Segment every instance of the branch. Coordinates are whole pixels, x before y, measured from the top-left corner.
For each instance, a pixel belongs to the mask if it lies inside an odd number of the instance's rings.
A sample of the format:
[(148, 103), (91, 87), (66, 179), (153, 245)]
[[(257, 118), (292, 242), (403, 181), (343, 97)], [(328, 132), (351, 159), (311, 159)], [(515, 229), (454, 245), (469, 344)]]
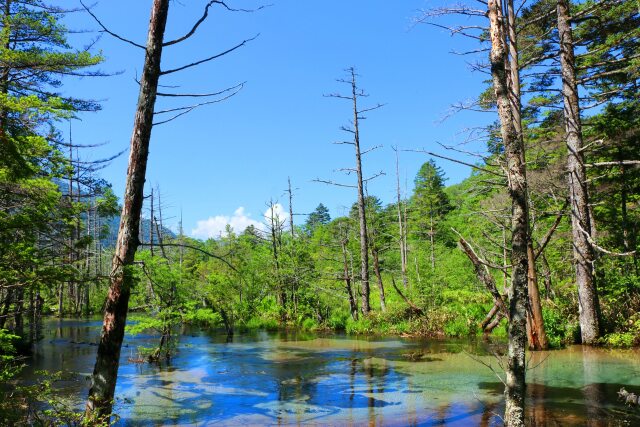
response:
[(416, 314), (420, 316), (424, 315), (424, 311), (405, 296), (397, 286), (395, 282), (395, 278), (393, 276), (391, 277), (392, 281), (392, 285), (398, 294)]
[(259, 35), (259, 33), (254, 36), (254, 37), (244, 40), (240, 43), (233, 47), (225, 51), (207, 58), (173, 69), (159, 72), (161, 76), (173, 73), (180, 71), (205, 63), (223, 56), (234, 51), (243, 46), (247, 43), (256, 39)]
[(227, 88), (217, 92), (212, 93), (198, 94), (184, 94), (164, 93), (158, 92), (156, 96), (169, 97), (208, 97), (220, 95), (222, 94), (238, 88), (242, 88), (246, 82), (246, 81), (232, 87)]
[(615, 252), (605, 249), (598, 245), (588, 232), (586, 232), (579, 222), (580, 221), (575, 221), (575, 223), (578, 227), (579, 231), (581, 231), (586, 237), (589, 243), (592, 247), (600, 252), (613, 256), (622, 257), (627, 256), (631, 256), (635, 255), (636, 251), (633, 251), (622, 253)]
[(229, 7), (224, 1), (218, 0), (210, 0), (205, 7), (203, 14), (193, 26), (190, 31), (183, 36), (171, 41), (163, 43), (163, 47), (170, 46), (181, 42), (191, 37), (197, 30), (200, 25), (207, 19), (209, 10), (213, 4), (217, 4), (221, 5), (229, 11), (235, 12), (239, 11), (244, 12), (253, 12), (262, 9), (267, 6), (261, 6), (256, 9), (237, 9)]
[(158, 122), (153, 123), (154, 126), (164, 124), (174, 120), (181, 116), (189, 113), (195, 109), (202, 106), (221, 102), (226, 100), (237, 94), (242, 88), (241, 85), (236, 91), (222, 98), (201, 103), (189, 106), (159, 111), (153, 114), (165, 114), (170, 112), (181, 111), (181, 112), (168, 119)]
[(534, 257), (534, 261), (538, 259), (538, 258), (542, 253), (549, 242), (551, 237), (559, 225), (564, 214), (565, 210), (569, 204), (569, 199), (567, 198), (563, 206), (557, 216), (553, 224), (544, 237), (542, 243), (538, 245), (540, 246), (537, 252)]
[[(359, 110), (357, 111), (357, 115), (361, 115), (360, 114), (378, 109), (386, 105), (386, 104), (387, 103), (383, 104), (380, 103), (372, 107), (363, 109), (364, 110)], [(364, 119), (363, 117), (362, 119)]]
[(584, 165), (587, 167), (592, 167), (613, 166), (635, 165), (640, 165), (640, 160), (621, 160), (619, 161), (600, 162), (592, 163), (588, 163)]
[(473, 264), (477, 276), (480, 281), (483, 282), (493, 297), (495, 302), (500, 305), (500, 309), (508, 319), (508, 313), (503, 299), (498, 290), (493, 277), (489, 271), (486, 262), (483, 262), (477, 255), (473, 249), (457, 230), (451, 229), (458, 235), (460, 244), (462, 249)]
[(125, 38), (111, 31), (98, 19), (96, 15), (91, 12), (90, 8), (86, 6), (82, 0), (79, 1), (87, 13), (89, 13), (92, 18), (96, 21), (103, 30), (103, 31), (116, 38), (122, 41), (132, 45), (139, 48), (146, 50), (146, 47), (142, 45)]
[(356, 186), (355, 185), (351, 185), (339, 183), (333, 181), (327, 180), (322, 180), (317, 178), (317, 179), (312, 180), (312, 182), (324, 183), (325, 184), (334, 185), (342, 187), (352, 188), (356, 188)]
[(385, 176), (386, 175), (382, 170), (374, 175), (368, 178), (364, 179), (363, 178), (363, 182), (367, 182), (372, 180), (376, 178), (381, 176)]
[(401, 150), (404, 151), (415, 152), (427, 154), (432, 156), (464, 165), (490, 174), (504, 178), (504, 175), (475, 165), (458, 160), (444, 156), (436, 154), (432, 152), (424, 150), (408, 149), (410, 150)]
[[(198, 251), (212, 258), (217, 259), (224, 263), (235, 272), (238, 273), (240, 272), (237, 269), (225, 259), (217, 255), (211, 253), (203, 249), (193, 246), (185, 244), (169, 243), (162, 243), (162, 246), (187, 248)], [(150, 244), (144, 243), (139, 243), (140, 246), (151, 246)]]

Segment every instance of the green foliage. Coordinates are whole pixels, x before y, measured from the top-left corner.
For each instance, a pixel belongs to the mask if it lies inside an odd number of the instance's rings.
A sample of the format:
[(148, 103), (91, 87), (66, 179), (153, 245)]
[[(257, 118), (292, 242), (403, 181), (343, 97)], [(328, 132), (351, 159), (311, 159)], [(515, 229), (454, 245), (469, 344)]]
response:
[(20, 366), (17, 361), (16, 358), (15, 342), (20, 338), (4, 329), (0, 329), (0, 382), (4, 382), (14, 377), (20, 370)]
[(318, 226), (325, 225), (329, 223), (331, 219), (328, 208), (321, 203), (320, 203), (313, 212), (309, 215), (305, 224), (305, 228), (308, 233), (312, 235)]

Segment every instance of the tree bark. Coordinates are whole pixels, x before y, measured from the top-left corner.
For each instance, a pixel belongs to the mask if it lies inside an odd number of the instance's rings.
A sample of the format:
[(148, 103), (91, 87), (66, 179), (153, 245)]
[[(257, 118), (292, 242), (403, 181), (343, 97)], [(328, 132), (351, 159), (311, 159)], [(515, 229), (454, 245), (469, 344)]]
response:
[(347, 241), (343, 239), (341, 242), (341, 246), (343, 257), (343, 278), (345, 282), (347, 292), (350, 306), (350, 310), (351, 314), (353, 320), (358, 321), (358, 309), (356, 299), (355, 299), (351, 284), (351, 276), (349, 270), (346, 245), (347, 245)]
[(408, 287), (407, 264), (406, 251), (405, 225), (403, 219), (401, 204), (402, 204), (400, 190), (399, 163), (398, 153), (397, 149), (393, 149), (396, 151), (396, 167), (397, 189), (397, 210), (398, 216), (399, 236), (399, 240), (401, 263), (401, 270), (403, 286), (406, 291)]
[(557, 7), (557, 23), (560, 42), (560, 56), (562, 72), (566, 141), (568, 152), (568, 182), (571, 210), (571, 216), (574, 260), (576, 268), (576, 279), (578, 291), (579, 316), (582, 344), (594, 344), (600, 336), (599, 302), (593, 270), (593, 265), (595, 258), (594, 249), (590, 243), (588, 238), (592, 231), (592, 224), (589, 208), (589, 199), (586, 178), (586, 171), (582, 149), (583, 142), (575, 64), (574, 45), (569, 12), (569, 4), (567, 0), (558, 0)]
[(378, 249), (372, 243), (371, 248), (371, 252), (373, 260), (374, 274), (376, 275), (378, 288), (379, 290), (380, 302), (381, 310), (382, 312), (386, 311), (386, 301), (383, 281), (382, 278), (379, 259)]
[(535, 257), (531, 237), (529, 237), (527, 245), (528, 269), (528, 282), (529, 314), (530, 318), (529, 327), (529, 348), (532, 350), (544, 350), (548, 349), (548, 343), (543, 317), (537, 277)]
[(527, 278), (528, 259), (527, 255), (528, 227), (528, 212), (526, 170), (523, 153), (524, 147), (515, 127), (510, 99), (506, 66), (507, 55), (501, 7), (497, 0), (488, 0), (488, 8), (489, 28), (491, 44), (490, 57), (492, 80), (497, 102), (498, 112), (501, 124), (501, 134), (505, 149), (509, 195), (512, 201), (511, 226), (512, 230), (512, 251), (511, 255), (512, 273), (511, 286), (509, 290), (509, 308), (508, 353), (505, 396), (506, 400), (504, 420), (506, 426), (524, 426), (526, 322)]
[[(513, 118), (513, 122), (519, 143), (523, 146), (520, 154), (522, 163), (526, 165), (526, 158), (524, 146), (524, 136), (522, 122), (521, 88), (518, 43), (518, 38), (516, 28), (516, 14), (512, 0), (506, 0), (507, 15), (505, 36), (507, 40), (509, 53), (506, 65), (509, 69), (509, 97)], [(545, 330), (539, 293), (532, 237), (529, 225), (527, 229), (528, 236), (527, 240), (528, 270), (528, 302), (527, 331), (529, 348), (535, 350), (543, 350), (549, 348)], [(527, 200), (530, 204), (530, 200), (527, 193)]]
[(94, 419), (108, 419), (111, 413), (130, 294), (133, 277), (132, 267), (136, 250), (139, 243), (139, 227), (143, 198), (143, 191), (159, 76), (163, 41), (169, 6), (169, 0), (153, 0), (150, 19), (144, 66), (140, 82), (140, 89), (132, 136), (125, 191), (115, 254), (110, 275), (110, 286), (106, 302), (102, 332), (86, 408), (87, 416)]
[(358, 95), (357, 90), (355, 70), (350, 68), (353, 106), (354, 144), (355, 148), (357, 181), (359, 225), (360, 241), (361, 269), (362, 312), (366, 315), (371, 311), (369, 299), (370, 293), (369, 279), (368, 240), (363, 179), (359, 133), (359, 115), (357, 107), (357, 99)]

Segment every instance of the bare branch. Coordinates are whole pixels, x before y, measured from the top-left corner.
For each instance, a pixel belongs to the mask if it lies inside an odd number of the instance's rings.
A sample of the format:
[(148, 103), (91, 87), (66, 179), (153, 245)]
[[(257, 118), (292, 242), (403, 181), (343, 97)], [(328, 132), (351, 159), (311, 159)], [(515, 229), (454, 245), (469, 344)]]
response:
[(439, 158), (468, 166), (475, 169), (497, 176), (504, 177), (504, 175), (479, 166), (464, 162), (459, 160), (444, 156), (436, 154), (432, 152), (424, 150), (409, 149), (407, 150), (401, 150), (404, 151), (422, 153), (430, 155)]
[(159, 111), (153, 114), (165, 114), (171, 112), (175, 112), (179, 111), (181, 112), (168, 119), (159, 122), (153, 123), (154, 126), (163, 124), (174, 120), (181, 116), (186, 114), (190, 112), (199, 107), (224, 101), (232, 97), (238, 93), (242, 89), (241, 85), (237, 90), (222, 98), (201, 103), (189, 106)]
[(364, 151), (362, 151), (361, 155), (363, 155), (376, 150), (383, 147), (382, 145), (376, 145)]
[(90, 8), (86, 6), (82, 0), (80, 2), (84, 9), (98, 24), (102, 29), (102, 31), (122, 41), (132, 45), (139, 48), (146, 50), (146, 47), (142, 45), (125, 38), (109, 30), (98, 18), (93, 12), (91, 12)]
[(385, 176), (386, 175), (382, 170), (374, 175), (368, 178), (364, 179), (363, 178), (363, 182), (368, 182), (376, 178), (381, 176)]
[(239, 84), (222, 90), (217, 92), (200, 94), (185, 94), (163, 93), (159, 92), (156, 96), (167, 97), (208, 97), (217, 96), (222, 94), (236, 89), (241, 88), (246, 84), (246, 81)]
[(588, 163), (584, 165), (587, 167), (593, 167), (614, 166), (635, 165), (640, 165), (640, 160), (621, 160), (619, 161), (612, 161), (604, 162)]
[(177, 72), (208, 62), (221, 57), (236, 50), (245, 45), (249, 42), (255, 40), (259, 35), (259, 33), (253, 37), (244, 40), (240, 43), (229, 49), (223, 52), (195, 62), (173, 69), (159, 72), (161, 76)]
[(324, 180), (317, 178), (311, 181), (313, 182), (322, 183), (332, 185), (343, 187), (352, 188), (358, 188), (354, 185), (351, 185), (339, 183), (329, 180)]

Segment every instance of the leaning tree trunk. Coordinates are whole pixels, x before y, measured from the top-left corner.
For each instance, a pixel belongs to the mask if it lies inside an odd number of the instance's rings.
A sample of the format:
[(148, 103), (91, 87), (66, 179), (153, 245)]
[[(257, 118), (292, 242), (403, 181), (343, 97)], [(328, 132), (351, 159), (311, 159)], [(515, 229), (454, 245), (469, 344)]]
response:
[(594, 344), (600, 335), (599, 303), (593, 270), (594, 254), (594, 249), (589, 240), (592, 231), (589, 207), (589, 199), (586, 178), (586, 172), (583, 151), (583, 144), (577, 83), (576, 78), (574, 46), (569, 13), (569, 4), (567, 0), (558, 0), (557, 9), (558, 28), (560, 43), (560, 55), (562, 72), (566, 142), (568, 150), (568, 182), (571, 207), (571, 216), (573, 243), (573, 252), (576, 265), (576, 279), (578, 291), (580, 329), (583, 344)]
[(169, 6), (169, 0), (153, 0), (150, 19), (144, 66), (140, 83), (140, 91), (131, 140), (129, 161), (122, 212), (115, 253), (110, 274), (110, 286), (106, 302), (103, 326), (86, 409), (87, 416), (101, 419), (108, 418), (111, 413), (130, 294), (133, 277), (132, 267), (136, 250), (139, 243), (139, 227), (143, 198), (143, 191), (158, 83), (161, 71), (160, 66), (164, 34)]
[(505, 66), (507, 57), (504, 34), (503, 19), (499, 0), (488, 0), (488, 15), (490, 22), (490, 33), (491, 45), (490, 58), (492, 79), (497, 102), (499, 116), (501, 124), (501, 134), (505, 149), (509, 195), (512, 201), (512, 252), (511, 256), (512, 270), (512, 279), (509, 294), (509, 307), (508, 354), (505, 395), (506, 401), (504, 420), (506, 426), (524, 426), (525, 370), (527, 278), (528, 261), (527, 257), (528, 217), (526, 170), (523, 153), (524, 148), (515, 128), (509, 95), (507, 70)]

